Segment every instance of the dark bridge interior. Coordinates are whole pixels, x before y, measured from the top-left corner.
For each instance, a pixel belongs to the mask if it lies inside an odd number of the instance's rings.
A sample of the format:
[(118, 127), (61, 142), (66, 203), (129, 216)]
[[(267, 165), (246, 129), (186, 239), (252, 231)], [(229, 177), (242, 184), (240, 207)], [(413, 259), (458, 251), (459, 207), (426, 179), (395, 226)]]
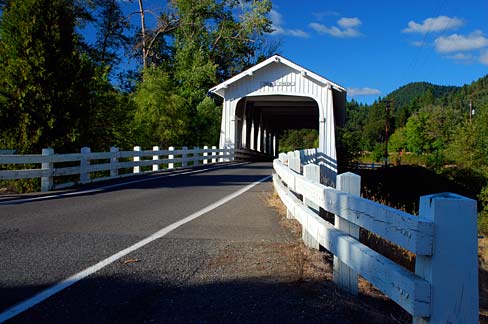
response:
[(263, 96), (259, 97), (248, 97), (246, 101), (248, 105), (246, 109), (253, 110), (255, 114), (262, 116), (262, 122), (269, 131), (273, 133), (280, 134), (283, 130), (292, 129), (302, 129), (306, 128), (313, 129), (318, 129), (319, 125), (319, 114), (318, 105), (315, 100), (307, 97), (281, 96)]

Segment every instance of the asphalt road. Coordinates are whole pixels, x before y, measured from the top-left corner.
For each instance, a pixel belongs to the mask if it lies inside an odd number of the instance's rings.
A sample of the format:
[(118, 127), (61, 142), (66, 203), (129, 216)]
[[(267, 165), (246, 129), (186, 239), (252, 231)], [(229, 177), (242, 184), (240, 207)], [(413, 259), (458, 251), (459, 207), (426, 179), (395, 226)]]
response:
[[(9, 205), (0, 205), (0, 313), (33, 296), (45, 289), (140, 241), (161, 229), (176, 222), (229, 195), (271, 174), (272, 168), (271, 163), (255, 163), (230, 166), (192, 174), (142, 178), (144, 181), (99, 191), (76, 194), (62, 198), (30, 201)], [(81, 322), (130, 322), (134, 319), (140, 320), (145, 311), (143, 306), (151, 299), (151, 293), (169, 286), (174, 290), (191, 278), (206, 261), (211, 253), (216, 253), (225, 242), (270, 240), (286, 236), (276, 220), (269, 217), (271, 212), (264, 207), (263, 192), (269, 191), (271, 186), (268, 180), (234, 199), (127, 255), (35, 306), (12, 318), (12, 322), (50, 322), (54, 323)], [(182, 316), (181, 312), (176, 312), (167, 318)], [(183, 295), (194, 295), (186, 291)]]

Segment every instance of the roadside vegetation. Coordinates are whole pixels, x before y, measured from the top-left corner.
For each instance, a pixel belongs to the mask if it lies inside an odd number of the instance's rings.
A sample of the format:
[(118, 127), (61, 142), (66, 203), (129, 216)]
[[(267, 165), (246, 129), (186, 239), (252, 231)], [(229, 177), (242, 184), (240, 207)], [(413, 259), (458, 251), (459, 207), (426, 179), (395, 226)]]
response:
[[(422, 195), (446, 191), (458, 193), (477, 200), (479, 211), (479, 232), (488, 235), (488, 75), (464, 87), (438, 86), (422, 82), (408, 84), (369, 105), (361, 104), (353, 100), (347, 102), (346, 121), (345, 126), (337, 130), (337, 145), (339, 168), (342, 172), (348, 170), (356, 171), (355, 163), (374, 163), (384, 164), (386, 158), (390, 168), (376, 171), (369, 175), (367, 170), (363, 172), (363, 183), (366, 187), (365, 194), (371, 197), (379, 197), (386, 202), (405, 209), (411, 213), (418, 213), (418, 199)], [(307, 148), (316, 140), (317, 134), (316, 130), (287, 131), (280, 137), (280, 147), (283, 151)], [(389, 144), (386, 149), (387, 135)]]
[[(0, 0), (0, 149), (13, 149), (19, 154), (39, 154), (43, 148), (50, 147), (59, 153), (76, 152), (87, 145), (93, 151), (107, 151), (112, 145), (126, 150), (138, 145), (147, 148), (156, 145), (163, 147), (184, 145), (189, 147), (218, 144), (221, 106), (219, 99), (206, 96), (208, 89), (268, 56), (277, 49), (271, 42), (265, 42), (265, 35), (272, 31), (268, 13), (271, 9), (271, 0), (248, 1), (184, 0), (163, 1), (159, 10), (146, 10), (147, 0), (130, 1), (104, 0)], [(0, 185), (21, 192), (39, 189), (38, 180), (20, 180)], [(132, 13), (123, 12), (123, 6), (130, 7)]]

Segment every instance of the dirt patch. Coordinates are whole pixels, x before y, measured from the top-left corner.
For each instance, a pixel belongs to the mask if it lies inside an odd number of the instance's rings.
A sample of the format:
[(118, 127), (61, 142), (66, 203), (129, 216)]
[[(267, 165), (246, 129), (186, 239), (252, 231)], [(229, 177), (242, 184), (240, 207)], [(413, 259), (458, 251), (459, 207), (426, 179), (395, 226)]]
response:
[[(280, 223), (286, 230), (291, 232), (293, 237), (292, 241), (280, 243), (262, 242), (237, 242), (228, 244), (208, 265), (213, 280), (220, 276), (221, 280), (233, 280), (269, 283), (276, 285), (286, 285), (298, 293), (307, 305), (313, 305), (313, 309), (322, 314), (342, 314), (337, 318), (333, 317), (333, 321), (357, 323), (362, 322), (387, 323), (410, 323), (412, 319), (410, 315), (389, 299), (364, 279), (359, 277), (359, 296), (351, 296), (339, 291), (333, 281), (333, 256), (328, 252), (309, 249), (303, 245), (301, 238), (301, 225), (295, 220), (286, 219), (286, 210), (276, 193), (264, 197), (269, 207), (275, 208), (280, 217)], [(327, 317), (323, 320), (332, 320)]]

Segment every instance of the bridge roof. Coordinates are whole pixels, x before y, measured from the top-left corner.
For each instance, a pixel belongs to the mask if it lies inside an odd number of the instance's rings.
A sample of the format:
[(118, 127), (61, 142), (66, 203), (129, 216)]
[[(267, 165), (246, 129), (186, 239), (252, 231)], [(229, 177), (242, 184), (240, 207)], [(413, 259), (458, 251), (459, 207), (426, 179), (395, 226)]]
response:
[(223, 82), (210, 89), (209, 91), (219, 95), (219, 96), (224, 97), (224, 90), (230, 85), (237, 82), (245, 77), (252, 76), (254, 72), (263, 68), (264, 67), (274, 63), (280, 63), (285, 65), (297, 71), (306, 76), (323, 84), (329, 84), (335, 89), (341, 92), (345, 92), (347, 90), (345, 88), (303, 67), (279, 55), (274, 55), (262, 62), (246, 70)]

